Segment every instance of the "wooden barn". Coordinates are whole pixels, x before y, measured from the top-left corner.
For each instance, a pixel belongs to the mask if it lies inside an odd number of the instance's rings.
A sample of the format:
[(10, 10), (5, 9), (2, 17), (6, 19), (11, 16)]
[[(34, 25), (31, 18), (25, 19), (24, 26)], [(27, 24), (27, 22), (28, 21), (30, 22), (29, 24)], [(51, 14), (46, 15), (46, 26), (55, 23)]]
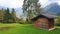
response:
[(44, 29), (48, 30), (53, 29), (54, 29), (54, 16), (49, 14), (41, 14), (37, 16), (32, 19), (34, 27)]

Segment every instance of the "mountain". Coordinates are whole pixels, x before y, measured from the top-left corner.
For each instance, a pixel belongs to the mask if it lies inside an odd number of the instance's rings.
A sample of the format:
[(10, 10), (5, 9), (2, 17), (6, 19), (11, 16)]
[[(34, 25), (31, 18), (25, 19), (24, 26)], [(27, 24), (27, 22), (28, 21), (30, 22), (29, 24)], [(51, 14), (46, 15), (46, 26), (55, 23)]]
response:
[(60, 5), (57, 4), (59, 3), (52, 3), (47, 6), (42, 9), (44, 9), (43, 12), (56, 15), (59, 16), (60, 16)]

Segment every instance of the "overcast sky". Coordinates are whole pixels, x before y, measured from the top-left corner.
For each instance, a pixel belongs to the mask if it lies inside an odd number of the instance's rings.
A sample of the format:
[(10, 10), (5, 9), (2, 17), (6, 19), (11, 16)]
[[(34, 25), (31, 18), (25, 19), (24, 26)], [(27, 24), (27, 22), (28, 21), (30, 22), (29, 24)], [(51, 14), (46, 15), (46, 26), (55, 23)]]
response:
[[(3, 6), (11, 8), (15, 8), (22, 7), (23, 3), (24, 0), (0, 0), (0, 6)], [(60, 5), (60, 0), (40, 0), (39, 2), (41, 3), (42, 7), (44, 7), (49, 4), (53, 2), (58, 2)]]
[(0, 6), (3, 6), (11, 8), (15, 8), (22, 7), (23, 3), (23, 0), (0, 0)]

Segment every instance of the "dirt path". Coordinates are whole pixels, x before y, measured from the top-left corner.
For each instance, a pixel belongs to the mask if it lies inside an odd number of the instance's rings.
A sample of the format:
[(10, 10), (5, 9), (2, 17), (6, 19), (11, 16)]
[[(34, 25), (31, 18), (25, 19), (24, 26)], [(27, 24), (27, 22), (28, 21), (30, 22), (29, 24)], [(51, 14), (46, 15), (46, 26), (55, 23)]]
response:
[(14, 27), (8, 26), (4, 27), (0, 27), (0, 30), (7, 30)]

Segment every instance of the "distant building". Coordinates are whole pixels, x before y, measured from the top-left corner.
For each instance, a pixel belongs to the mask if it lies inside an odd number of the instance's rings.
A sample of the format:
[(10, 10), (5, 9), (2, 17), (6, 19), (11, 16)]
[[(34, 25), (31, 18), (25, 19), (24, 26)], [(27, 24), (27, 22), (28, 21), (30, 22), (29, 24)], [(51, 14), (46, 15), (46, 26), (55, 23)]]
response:
[(41, 14), (37, 16), (32, 19), (34, 27), (40, 28), (43, 29), (49, 30), (54, 28), (54, 16), (49, 14)]

